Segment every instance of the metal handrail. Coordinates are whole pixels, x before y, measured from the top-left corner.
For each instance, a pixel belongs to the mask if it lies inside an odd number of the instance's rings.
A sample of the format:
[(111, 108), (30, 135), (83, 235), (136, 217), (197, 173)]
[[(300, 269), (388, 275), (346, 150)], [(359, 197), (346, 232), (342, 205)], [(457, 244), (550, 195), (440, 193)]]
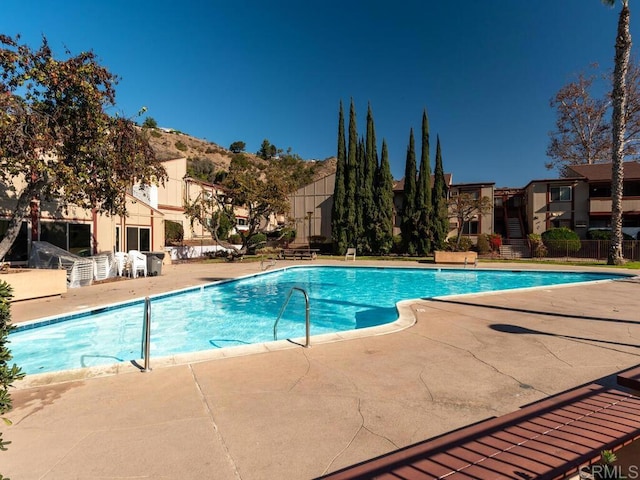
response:
[(309, 349), (310, 345), (310, 315), (309, 298), (307, 292), (303, 288), (299, 287), (292, 287), (289, 292), (287, 297), (284, 303), (274, 324), (273, 330), (274, 332), (274, 340), (277, 340), (277, 325), (287, 306), (294, 291), (299, 291), (303, 293), (305, 300), (306, 307), (305, 310), (305, 318), (306, 340), (304, 347)]
[(143, 329), (141, 351), (141, 356), (144, 360), (144, 367), (143, 372), (147, 372), (151, 371), (150, 364), (150, 347), (151, 313), (151, 303), (149, 297), (145, 297)]
[(272, 267), (276, 265), (276, 259), (272, 258), (268, 258), (266, 262), (263, 255), (261, 258), (260, 266), (261, 264), (261, 270), (264, 271), (268, 269), (270, 267)]

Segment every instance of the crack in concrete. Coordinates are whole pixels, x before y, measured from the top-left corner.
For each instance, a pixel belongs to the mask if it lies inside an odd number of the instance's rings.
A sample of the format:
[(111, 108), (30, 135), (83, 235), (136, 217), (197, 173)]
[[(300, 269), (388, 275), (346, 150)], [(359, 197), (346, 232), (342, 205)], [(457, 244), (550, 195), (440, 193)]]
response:
[(633, 334), (631, 330), (632, 326), (627, 326), (627, 331), (628, 335), (631, 339), (638, 340), (639, 338)]
[(213, 412), (206, 397), (203, 392), (196, 375), (191, 364), (188, 364), (197, 391), (210, 419), (214, 433), (218, 440), (225, 454), (236, 479), (240, 479), (242, 478), (238, 471), (237, 466), (221, 433), (214, 418)]
[(354, 434), (344, 447), (333, 457), (323, 471), (321, 475), (325, 475), (330, 469), (333, 464), (353, 443), (355, 439), (364, 426), (364, 417), (360, 409), (361, 401), (359, 397), (357, 400), (357, 411), (360, 416), (361, 420), (360, 424)]
[(477, 356), (475, 353), (470, 350), (461, 347), (439, 340), (428, 337), (421, 334), (417, 334), (427, 339), (436, 342), (467, 353), (473, 357), (477, 361), (485, 365), (497, 373), (511, 379), (519, 385), (528, 385), (533, 390), (541, 393), (547, 396), (550, 394), (544, 391), (520, 381), (513, 376), (502, 371), (493, 365)]
[[(96, 433), (97, 432), (89, 432), (83, 436), (69, 448), (67, 452), (56, 462), (42, 475), (38, 479), (44, 479), (48, 477), (51, 472), (63, 461), (79, 446), (83, 441)], [(5, 478), (3, 477), (0, 475), (1, 478)]]
[(573, 367), (574, 365), (562, 359), (554, 352), (543, 342), (539, 340), (535, 341), (540, 345), (551, 355), (559, 361), (563, 363), (568, 366)]
[(435, 400), (432, 391), (423, 377), (423, 375), (426, 369), (427, 369), (427, 365), (425, 365), (419, 374), (419, 378), (422, 383), (427, 391), (428, 394), (431, 402), (435, 402)]
[(374, 432), (369, 428), (365, 424), (365, 418), (362, 412), (361, 407), (361, 400), (359, 397), (357, 400), (357, 411), (360, 417), (361, 421), (359, 426), (354, 434), (344, 447), (332, 458), (326, 467), (323, 471), (321, 475), (325, 475), (331, 468), (331, 467), (338, 458), (351, 447), (358, 435), (364, 430), (377, 437), (383, 439), (387, 441), (397, 449), (400, 448), (397, 444), (387, 437), (383, 435)]
[(311, 362), (309, 358), (307, 356), (305, 349), (302, 349), (302, 354), (305, 359), (307, 364), (307, 368), (305, 372), (301, 375), (298, 378), (291, 386), (288, 390), (288, 392), (290, 392), (309, 374), (311, 367)]

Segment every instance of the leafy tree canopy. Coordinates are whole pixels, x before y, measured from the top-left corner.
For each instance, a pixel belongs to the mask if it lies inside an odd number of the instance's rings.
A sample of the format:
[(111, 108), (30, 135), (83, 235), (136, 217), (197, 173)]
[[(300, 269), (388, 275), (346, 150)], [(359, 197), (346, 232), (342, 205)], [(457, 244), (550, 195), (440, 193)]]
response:
[(278, 155), (279, 151), (275, 145), (271, 144), (268, 139), (264, 139), (259, 150), (256, 153), (257, 156), (265, 160), (272, 159)]
[(210, 160), (206, 158), (193, 157), (188, 159), (187, 164), (187, 176), (210, 183), (220, 183), (226, 174), (226, 172), (221, 170), (216, 170), (215, 164)]
[(32, 199), (55, 200), (64, 208), (71, 203), (83, 208), (94, 208), (105, 214), (124, 214), (126, 210), (126, 191), (133, 178), (145, 185), (165, 179), (166, 173), (163, 166), (158, 162), (146, 136), (130, 119), (108, 116), (106, 109), (115, 105), (115, 86), (118, 79), (99, 63), (94, 53), (86, 52), (60, 59), (55, 57), (45, 37), (37, 51), (19, 43), (20, 39), (0, 34), (0, 181), (16, 199), (6, 235), (0, 244), (0, 259), (4, 256), (17, 236), (22, 220), (27, 216)]
[(153, 129), (158, 128), (158, 125), (155, 119), (151, 117), (146, 117), (142, 125), (144, 129), (145, 128), (149, 128)]
[[(4, 281), (0, 281), (0, 420), (8, 424), (12, 423), (8, 419), (2, 416), (12, 409), (12, 401), (9, 388), (12, 387), (14, 382), (23, 378), (24, 374), (16, 364), (11, 362), (13, 357), (7, 345), (9, 342), (8, 337), (10, 332), (15, 328), (11, 323), (11, 308), (10, 301), (13, 295), (11, 286)], [(10, 441), (3, 440), (2, 433), (0, 431), (0, 450), (6, 450)], [(1, 474), (0, 478), (4, 478)]]
[(236, 141), (230, 144), (229, 150), (233, 153), (240, 153), (244, 151), (246, 147), (246, 146), (245, 142), (241, 141)]
[[(565, 174), (567, 166), (585, 164), (610, 163), (612, 156), (612, 135), (611, 114), (613, 105), (611, 95), (612, 73), (599, 73), (596, 65), (592, 65), (593, 72), (588, 73), (582, 72), (572, 81), (562, 87), (550, 101), (550, 106), (556, 110), (556, 122), (555, 129), (549, 132), (550, 141), (547, 150), (547, 155), (551, 160), (545, 164), (548, 169), (557, 169), (561, 176)], [(625, 108), (626, 125), (623, 155), (629, 160), (638, 158), (640, 151), (640, 65), (632, 60), (629, 65), (626, 81), (627, 102)]]
[(218, 243), (222, 243), (220, 235), (222, 225), (227, 222), (235, 226), (235, 208), (244, 208), (247, 212), (247, 222), (248, 230), (241, 235), (242, 246), (238, 254), (245, 254), (250, 246), (255, 246), (254, 237), (265, 232), (268, 227), (268, 219), (275, 214), (286, 214), (289, 207), (288, 195), (294, 191), (297, 187), (286, 170), (286, 165), (280, 162), (271, 162), (265, 166), (243, 155), (235, 155), (231, 162), (229, 171), (218, 189), (210, 195), (202, 194), (194, 201), (185, 205), (185, 210), (192, 223), (197, 222), (204, 226)]
[(492, 200), (488, 197), (477, 197), (469, 193), (464, 192), (450, 197), (448, 204), (449, 217), (457, 219), (458, 225), (458, 231), (456, 241), (456, 246), (459, 246), (464, 228), (476, 215), (485, 215), (491, 211), (493, 204)]
[(300, 188), (312, 182), (314, 173), (316, 169), (314, 165), (310, 166), (297, 154), (292, 152), (292, 148), (288, 148), (286, 153), (280, 153), (279, 158), (272, 160), (277, 164), (277, 168), (290, 177), (288, 182), (296, 188), (294, 189)]

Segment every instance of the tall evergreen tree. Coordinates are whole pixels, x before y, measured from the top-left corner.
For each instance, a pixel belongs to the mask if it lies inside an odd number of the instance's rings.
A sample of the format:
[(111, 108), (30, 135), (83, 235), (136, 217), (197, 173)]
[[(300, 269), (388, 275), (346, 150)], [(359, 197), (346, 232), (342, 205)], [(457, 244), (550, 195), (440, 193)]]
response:
[(418, 255), (426, 255), (431, 252), (432, 230), (431, 231), (432, 209), (431, 178), (431, 173), (429, 151), (429, 125), (426, 110), (424, 110), (422, 121), (422, 143), (421, 162), (419, 171), (416, 195), (416, 205), (417, 223), (416, 227), (417, 237), (416, 244)]
[(366, 244), (364, 216), (363, 217), (364, 195), (367, 189), (365, 172), (366, 164), (365, 142), (361, 136), (357, 144), (356, 163), (356, 180), (355, 203), (356, 210), (355, 221), (355, 240), (351, 243), (356, 246), (359, 252), (363, 252)]
[(434, 186), (432, 191), (433, 205), (432, 216), (433, 249), (442, 249), (446, 241), (449, 230), (449, 222), (447, 206), (448, 189), (445, 178), (442, 160), (440, 140), (438, 135), (437, 140), (435, 165), (434, 172)]
[(346, 212), (346, 190), (345, 192), (346, 153), (343, 105), (340, 100), (338, 130), (337, 161), (334, 190), (331, 221), (332, 235), (336, 252), (341, 255), (346, 251), (347, 245), (347, 240), (345, 224)]
[(389, 253), (393, 245), (393, 179), (390, 168), (387, 145), (383, 138), (382, 147), (382, 154), (380, 164), (376, 172), (376, 176), (374, 197), (376, 205), (376, 219), (373, 225), (375, 225), (374, 234), (373, 248), (375, 252), (383, 254)]
[[(364, 164), (362, 172), (361, 198), (362, 206), (362, 222), (364, 226), (368, 226), (373, 225), (376, 220), (377, 212), (374, 196), (374, 184), (378, 162), (374, 121), (370, 104), (368, 105)], [(375, 234), (370, 228), (364, 230), (364, 234), (361, 240), (361, 250), (364, 253), (372, 251)]]
[[(357, 208), (355, 199), (356, 195), (357, 179), (357, 153), (358, 145), (356, 121), (355, 107), (352, 98), (350, 105), (347, 160), (345, 172), (345, 216), (344, 227), (346, 231), (347, 242), (348, 246), (355, 246), (356, 239), (356, 220)], [(340, 250), (339, 254), (345, 253)]]
[(412, 255), (416, 255), (416, 173), (417, 175), (416, 167), (415, 144), (413, 130), (411, 127), (410, 133), (409, 144), (407, 151), (405, 170), (404, 186), (401, 221), (401, 231), (404, 248), (406, 253)]

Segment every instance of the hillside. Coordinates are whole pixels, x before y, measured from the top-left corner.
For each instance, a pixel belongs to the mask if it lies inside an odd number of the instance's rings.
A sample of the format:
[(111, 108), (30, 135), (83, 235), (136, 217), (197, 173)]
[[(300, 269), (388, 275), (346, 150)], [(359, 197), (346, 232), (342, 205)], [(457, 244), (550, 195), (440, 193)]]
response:
[[(205, 159), (211, 161), (215, 166), (215, 170), (228, 170), (233, 155), (231, 151), (215, 143), (205, 140), (196, 138), (180, 132), (157, 129), (149, 129), (149, 141), (156, 154), (157, 158), (161, 161), (185, 157), (189, 159)], [(305, 167), (313, 170), (313, 180), (320, 178), (336, 171), (336, 160), (334, 156), (325, 160), (319, 161), (312, 160), (304, 161)], [(259, 162), (265, 162), (254, 154), (245, 152), (247, 156)]]
[(149, 141), (155, 152), (158, 159), (162, 161), (178, 158), (186, 157), (188, 159), (193, 159), (197, 158), (210, 160), (216, 167), (216, 169), (228, 170), (231, 159), (233, 154), (226, 149), (212, 142), (206, 140), (200, 139), (181, 133), (173, 131), (169, 132), (159, 129), (149, 129)]

